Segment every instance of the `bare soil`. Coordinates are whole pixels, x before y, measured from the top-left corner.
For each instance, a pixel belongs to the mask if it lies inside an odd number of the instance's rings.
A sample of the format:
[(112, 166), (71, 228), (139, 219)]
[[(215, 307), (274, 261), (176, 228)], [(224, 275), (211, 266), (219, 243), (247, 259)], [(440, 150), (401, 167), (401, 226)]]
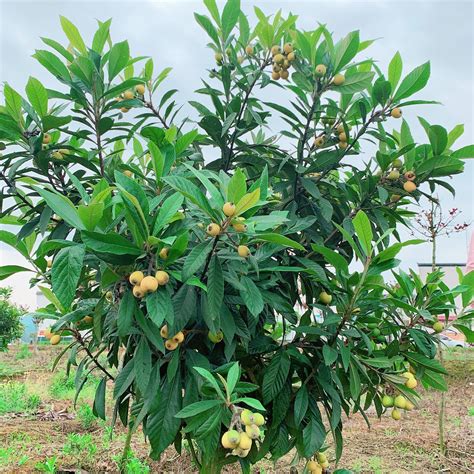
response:
[[(449, 388), (446, 398), (446, 426), (448, 453), (446, 457), (440, 456), (438, 445), (438, 419), (440, 392), (420, 390), (423, 398), (415, 411), (405, 413), (401, 421), (395, 421), (387, 414), (379, 420), (374, 413), (369, 413), (370, 429), (362, 417), (356, 414), (347, 419), (344, 425), (345, 447), (339, 467), (359, 473), (428, 473), (440, 472), (461, 473), (474, 472), (474, 350), (448, 354)], [(58, 352), (57, 348), (42, 347), (38, 354), (26, 359), (16, 360), (17, 349), (13, 349), (5, 354), (0, 354), (0, 384), (12, 380), (25, 383), (29, 392), (38, 394), (41, 398), (41, 405), (35, 414), (18, 413), (0, 416), (0, 472), (24, 473), (39, 472), (36, 468), (38, 463), (56, 457), (57, 472), (118, 473), (117, 463), (122, 451), (126, 432), (120, 426), (116, 427), (110, 441), (106, 424), (96, 423), (86, 430), (74, 410), (72, 399), (53, 399), (48, 391), (53, 375), (50, 370), (53, 354)], [(180, 474), (197, 472), (192, 466), (190, 454), (184, 448), (181, 456), (173, 449), (166, 450), (159, 462), (148, 459), (149, 448), (139, 432), (132, 441), (132, 449), (138, 464), (129, 468), (130, 473), (150, 472), (155, 473)], [(275, 465), (267, 460), (254, 468), (254, 473), (290, 473), (293, 457), (291, 453)], [(81, 452), (65, 454), (64, 447), (71, 432), (91, 436), (91, 446)], [(241, 472), (238, 467), (228, 468), (227, 473)], [(303, 463), (295, 466), (302, 472)], [(92, 403), (91, 399), (80, 403)]]

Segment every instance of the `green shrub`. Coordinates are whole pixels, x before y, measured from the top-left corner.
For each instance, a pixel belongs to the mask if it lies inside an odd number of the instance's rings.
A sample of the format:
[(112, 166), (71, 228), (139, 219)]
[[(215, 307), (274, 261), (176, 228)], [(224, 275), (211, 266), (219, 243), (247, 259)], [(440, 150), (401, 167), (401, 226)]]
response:
[(26, 384), (15, 382), (7, 382), (9, 383), (0, 384), (0, 414), (13, 413), (29, 413), (34, 411), (39, 407), (41, 400), (39, 396), (35, 394), (28, 394)]

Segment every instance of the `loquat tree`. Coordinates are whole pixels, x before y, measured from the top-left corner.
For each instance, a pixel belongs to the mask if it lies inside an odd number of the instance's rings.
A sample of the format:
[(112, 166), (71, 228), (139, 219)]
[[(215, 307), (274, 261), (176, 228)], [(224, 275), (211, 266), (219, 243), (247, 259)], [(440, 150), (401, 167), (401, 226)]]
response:
[[(299, 459), (307, 459), (306, 471), (321, 472), (340, 459), (343, 446), (343, 415), (374, 408), (380, 417), (391, 406), (394, 419), (417, 404), (416, 385), (445, 390), (444, 369), (436, 359), (436, 336), (429, 330), (439, 315), (454, 310), (454, 296), (462, 294), (466, 307), (474, 288), (472, 274), (453, 290), (445, 287), (437, 270), (424, 283), (414, 274), (396, 270), (399, 250), (420, 240), (401, 241), (397, 229), (413, 216), (409, 206), (439, 186), (455, 192), (445, 179), (463, 171), (463, 159), (473, 158), (473, 146), (453, 149), (459, 133), (422, 121), (428, 142), (416, 144), (401, 111), (434, 102), (409, 98), (426, 86), (431, 70), (427, 62), (402, 77), (402, 59), (397, 52), (384, 72), (374, 60), (360, 57), (373, 41), (362, 41), (357, 30), (336, 41), (324, 25), (308, 32), (297, 29), (295, 16), (266, 15), (256, 7), (256, 27), (251, 27), (237, 0), (229, 0), (220, 12), (214, 0), (204, 0), (209, 13), (194, 15), (209, 37), (216, 64), (189, 105), (189, 118), (181, 119), (174, 90), (162, 90), (170, 69), (155, 73), (152, 59), (131, 55), (128, 42), (112, 42), (110, 20), (101, 22), (89, 46), (69, 19), (60, 18), (68, 43), (42, 38), (48, 49), (37, 50), (34, 56), (58, 81), (59, 88), (47, 88), (31, 76), (24, 96), (5, 83), (0, 118), (2, 201), (1, 223), (16, 226), (16, 232), (2, 231), (1, 240), (17, 249), (30, 265), (2, 267), (1, 276), (34, 269), (31, 285), (37, 285), (50, 303), (37, 313), (54, 321), (52, 342), (58, 343), (62, 334), (74, 337), (60, 355), (68, 354), (68, 365), (76, 367), (79, 391), (93, 370), (102, 372), (94, 403), (94, 413), (106, 418), (106, 392), (113, 382), (113, 424), (118, 419), (129, 428), (125, 456), (133, 433), (141, 426), (156, 459), (172, 444), (179, 453), (186, 442), (201, 473), (217, 473), (228, 463), (239, 462), (244, 472), (265, 456), (277, 460), (292, 450)], [(457, 327), (473, 339), (467, 323), (472, 314), (463, 308)], [(391, 271), (397, 285), (387, 284), (382, 274)], [(261, 89), (274, 101), (259, 99)], [(285, 124), (281, 133), (274, 129), (279, 120)]]

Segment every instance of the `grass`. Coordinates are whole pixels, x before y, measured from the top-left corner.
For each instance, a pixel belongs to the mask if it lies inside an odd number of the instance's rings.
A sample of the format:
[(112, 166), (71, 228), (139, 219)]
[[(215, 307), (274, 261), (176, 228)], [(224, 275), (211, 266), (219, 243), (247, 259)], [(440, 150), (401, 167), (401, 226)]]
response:
[(27, 344), (22, 344), (15, 356), (15, 360), (21, 360), (26, 359), (32, 357), (33, 354), (30, 352), (29, 347)]
[(92, 408), (86, 404), (82, 404), (76, 412), (77, 417), (81, 425), (84, 430), (89, 430), (97, 425), (98, 418), (94, 414)]
[[(75, 396), (76, 390), (74, 377), (70, 374), (68, 376), (64, 370), (60, 370), (55, 373), (53, 377), (52, 382), (49, 388), (49, 393), (53, 398), (61, 400), (73, 400)], [(96, 388), (99, 382), (98, 378), (92, 375), (91, 374), (81, 390), (80, 399), (84, 399), (93, 400), (94, 398)]]
[(8, 383), (0, 385), (0, 415), (8, 413), (30, 413), (37, 409), (41, 402), (41, 400), (37, 394), (29, 394), (24, 383), (14, 382), (8, 382)]

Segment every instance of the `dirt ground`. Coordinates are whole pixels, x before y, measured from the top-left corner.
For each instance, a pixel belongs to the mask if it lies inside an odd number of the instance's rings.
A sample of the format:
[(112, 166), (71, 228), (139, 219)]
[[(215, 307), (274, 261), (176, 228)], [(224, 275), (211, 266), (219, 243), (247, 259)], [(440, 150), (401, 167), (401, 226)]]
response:
[[(52, 353), (57, 352), (58, 348), (42, 347), (37, 355), (28, 354), (24, 348), (15, 348), (4, 354), (0, 353), (0, 386), (10, 383), (26, 385), (27, 393), (35, 397), (37, 405), (34, 409), (0, 414), (0, 472), (17, 473), (44, 472), (88, 472), (92, 473), (117, 472), (117, 462), (120, 457), (125, 437), (125, 431), (117, 426), (110, 439), (110, 428), (106, 423), (92, 419), (86, 405), (91, 405), (94, 388), (86, 389), (79, 399), (77, 412), (73, 406), (74, 390), (68, 388), (58, 374), (51, 373)], [(380, 420), (373, 414), (369, 416), (370, 430), (360, 415), (351, 416), (344, 424), (345, 448), (339, 467), (358, 473), (426, 473), (440, 472), (461, 473), (474, 472), (474, 350), (454, 350), (446, 353), (446, 364), (450, 374), (448, 381), (446, 429), (448, 450), (447, 457), (440, 457), (437, 442), (438, 416), (440, 393), (425, 390), (418, 409), (404, 414), (403, 420), (396, 422), (386, 415)], [(171, 448), (164, 454), (158, 463), (147, 458), (148, 448), (141, 435), (137, 433), (132, 442), (133, 455), (127, 466), (127, 472), (139, 474), (148, 472), (173, 474), (197, 472), (192, 466), (189, 453), (184, 449), (181, 457)], [(293, 457), (293, 453), (275, 464), (265, 460), (253, 469), (255, 473), (289, 473)], [(227, 470), (230, 474), (240, 472), (239, 468)], [(300, 462), (298, 472), (303, 470)]]

